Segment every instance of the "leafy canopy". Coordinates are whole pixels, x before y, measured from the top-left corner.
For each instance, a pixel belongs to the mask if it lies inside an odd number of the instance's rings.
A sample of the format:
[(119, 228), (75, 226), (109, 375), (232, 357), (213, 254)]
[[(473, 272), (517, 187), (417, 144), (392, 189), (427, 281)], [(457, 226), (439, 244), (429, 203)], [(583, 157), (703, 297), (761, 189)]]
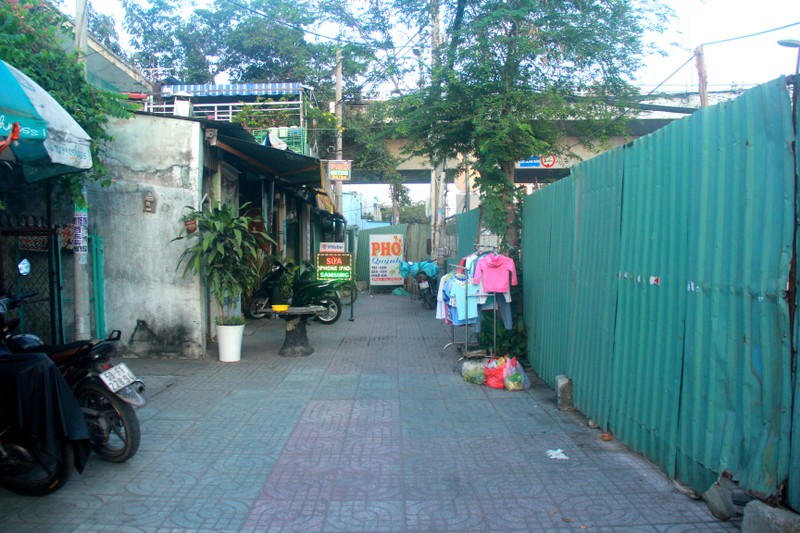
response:
[(442, 4), (443, 18), (451, 22), (447, 30), (448, 42), (434, 52), (429, 83), (417, 93), (397, 100), (397, 115), (401, 134), (410, 140), (408, 151), (439, 159), (469, 152), (475, 159), (490, 229), (507, 237), (509, 245), (518, 245), (518, 218), (512, 201), (515, 193), (513, 179), (515, 163), (534, 155), (553, 153), (568, 156), (559, 142), (565, 135), (565, 120), (582, 126), (578, 136), (596, 138), (620, 128), (622, 112), (608, 101), (613, 98), (629, 105), (637, 92), (631, 81), (647, 50), (645, 33), (659, 29), (671, 13), (656, 0), (478, 0), (459, 0), (454, 4)]
[(66, 52), (63, 44), (74, 41), (71, 26), (65, 25), (66, 18), (47, 3), (40, 0), (13, 0), (0, 3), (0, 58), (26, 74), (52, 96), (81, 126), (92, 139), (92, 153), (94, 165), (91, 171), (72, 174), (57, 178), (61, 189), (69, 192), (73, 201), (80, 205), (84, 204), (81, 185), (83, 179), (102, 180), (105, 185), (111, 183), (107, 179), (108, 171), (103, 163), (102, 152), (102, 143), (111, 139), (105, 130), (109, 117), (126, 118), (131, 116), (131, 108), (122, 95), (95, 88), (87, 82), (77, 54)]

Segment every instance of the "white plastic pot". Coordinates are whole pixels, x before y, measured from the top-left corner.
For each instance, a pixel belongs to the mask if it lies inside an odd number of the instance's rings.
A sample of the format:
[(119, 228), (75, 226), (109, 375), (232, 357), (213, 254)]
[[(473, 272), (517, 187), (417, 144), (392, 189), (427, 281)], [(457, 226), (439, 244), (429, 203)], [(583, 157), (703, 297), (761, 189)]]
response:
[(244, 329), (245, 325), (216, 325), (219, 356), (220, 362), (237, 362), (241, 360), (241, 351)]

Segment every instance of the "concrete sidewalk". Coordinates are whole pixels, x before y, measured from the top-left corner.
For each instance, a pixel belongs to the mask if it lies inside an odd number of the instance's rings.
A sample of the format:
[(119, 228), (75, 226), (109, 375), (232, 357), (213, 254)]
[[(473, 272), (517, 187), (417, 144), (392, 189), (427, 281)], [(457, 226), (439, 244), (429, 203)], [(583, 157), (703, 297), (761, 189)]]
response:
[[(509, 392), (466, 383), (452, 368), (457, 352), (442, 349), (451, 339), (451, 331), (418, 302), (388, 294), (369, 296), (363, 292), (355, 305), (355, 321), (349, 321), (349, 309), (332, 327), (310, 322), (307, 335), (315, 351), (310, 357), (284, 358), (276, 355), (284, 337), (282, 320), (251, 321), (247, 328), (242, 362), (218, 363), (213, 346), (206, 360), (126, 359), (129, 366), (148, 382), (149, 404), (138, 411), (143, 428), (140, 453), (124, 464), (105, 463), (93, 455), (83, 475), (75, 474), (61, 491), (43, 498), (21, 497), (0, 489), (0, 531), (222, 531), (313, 532), (709, 531), (738, 530), (736, 523), (719, 523), (702, 502), (686, 497), (652, 464), (616, 441), (604, 442), (580, 414), (558, 412), (553, 391), (539, 381), (529, 391)], [(561, 449), (566, 459), (550, 459), (548, 451)]]

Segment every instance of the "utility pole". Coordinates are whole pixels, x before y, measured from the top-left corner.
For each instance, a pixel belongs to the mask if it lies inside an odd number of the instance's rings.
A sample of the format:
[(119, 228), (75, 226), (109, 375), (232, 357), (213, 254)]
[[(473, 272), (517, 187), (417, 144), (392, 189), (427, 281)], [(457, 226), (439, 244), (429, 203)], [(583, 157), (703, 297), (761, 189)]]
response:
[[(433, 161), (434, 169), (432, 173), (432, 195), (431, 202), (432, 206), (431, 223), (431, 254), (437, 263), (443, 261), (444, 257), (439, 257), (439, 250), (442, 246), (442, 239), (444, 219), (444, 204), (445, 171), (445, 158), (441, 156), (441, 160)], [(440, 19), (439, 0), (432, 0), (431, 5), (431, 57), (432, 71), (437, 72), (440, 67)]]
[[(343, 118), (342, 101), (342, 63), (341, 48), (337, 47), (336, 52), (336, 78), (335, 99), (336, 132), (335, 141), (336, 159), (341, 161), (343, 159), (342, 140), (342, 122)], [(334, 181), (335, 209), (337, 213), (342, 213), (342, 185), (340, 180)]]
[(708, 107), (708, 84), (706, 68), (704, 57), (703, 45), (699, 45), (695, 50), (696, 67), (699, 79), (698, 81), (699, 85), (700, 107)]
[[(86, 200), (86, 187), (83, 183), (82, 187), (83, 205), (74, 204), (73, 252), (74, 292), (74, 340), (90, 339), (90, 327), (91, 321), (89, 299), (88, 246), (88, 208)], [(79, 59), (86, 73), (87, 25), (88, 14), (87, 9), (87, 0), (77, 0), (76, 30), (75, 45), (79, 53)]]

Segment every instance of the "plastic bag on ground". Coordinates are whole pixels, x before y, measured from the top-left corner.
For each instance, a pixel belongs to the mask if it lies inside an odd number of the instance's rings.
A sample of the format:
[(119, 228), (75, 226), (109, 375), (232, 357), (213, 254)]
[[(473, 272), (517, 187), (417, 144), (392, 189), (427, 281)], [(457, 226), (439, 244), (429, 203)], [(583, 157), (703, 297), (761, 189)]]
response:
[(527, 389), (530, 385), (530, 381), (522, 366), (518, 361), (516, 357), (509, 360), (504, 369), (504, 385), (507, 390), (520, 390)]
[(485, 385), (492, 388), (497, 388), (501, 389), (505, 387), (504, 378), (504, 373), (507, 363), (506, 358), (502, 357), (491, 357), (484, 366), (484, 370), (486, 378)]
[(481, 360), (477, 361), (465, 361), (462, 365), (462, 376), (464, 381), (475, 384), (482, 385), (485, 383), (486, 379), (485, 371), (484, 370), (485, 360)]

